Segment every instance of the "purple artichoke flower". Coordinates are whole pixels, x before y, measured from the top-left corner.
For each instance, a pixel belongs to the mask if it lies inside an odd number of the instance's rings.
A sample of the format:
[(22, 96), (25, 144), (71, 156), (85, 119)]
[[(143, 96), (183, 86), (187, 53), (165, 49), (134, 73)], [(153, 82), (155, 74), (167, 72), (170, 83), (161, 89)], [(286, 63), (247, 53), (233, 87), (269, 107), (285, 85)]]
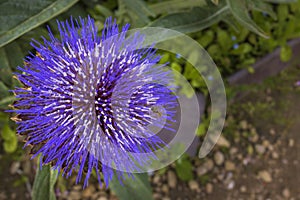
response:
[[(155, 134), (153, 127), (168, 128), (169, 123), (164, 125), (163, 121), (171, 121), (174, 115), (173, 111), (177, 100), (169, 86), (172, 78), (171, 74), (164, 65), (157, 64), (160, 59), (153, 47), (141, 48), (145, 37), (137, 33), (127, 38), (126, 35), (129, 25), (124, 26), (119, 34), (118, 24), (109, 17), (106, 21), (101, 37), (97, 35), (97, 29), (92, 18), (58, 22), (60, 39), (56, 38), (49, 29), (50, 40), (43, 38), (43, 44), (33, 40), (31, 44), (35, 49), (36, 53), (26, 57), (23, 68), (17, 67), (22, 72), (15, 75), (25, 87), (15, 89), (14, 91), (18, 100), (14, 104), (18, 134), (26, 136), (26, 146), (31, 144), (33, 157), (41, 153), (41, 164), (49, 163), (68, 177), (75, 169), (78, 173), (76, 182), (80, 182), (85, 173), (84, 187), (88, 185), (88, 180), (93, 170), (95, 170), (100, 184), (103, 180), (107, 186), (115, 173), (121, 181), (124, 173), (139, 172), (155, 158), (154, 151), (166, 144)], [(162, 114), (159, 110), (163, 108), (166, 112)]]

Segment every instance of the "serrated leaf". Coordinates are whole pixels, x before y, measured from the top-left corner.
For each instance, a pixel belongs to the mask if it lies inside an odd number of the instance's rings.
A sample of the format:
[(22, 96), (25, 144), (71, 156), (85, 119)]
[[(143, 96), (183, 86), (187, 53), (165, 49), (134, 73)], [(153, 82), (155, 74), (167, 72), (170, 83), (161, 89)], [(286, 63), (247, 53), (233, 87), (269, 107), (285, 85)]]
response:
[(49, 0), (45, 1), (41, 0), (33, 0), (29, 1), (19, 0), (4, 0), (1, 2), (0, 13), (0, 48), (27, 32), (40, 25), (52, 18), (61, 13), (69, 8), (79, 0)]
[(32, 193), (32, 200), (42, 200), (40, 199), (47, 200), (54, 200), (56, 199), (55, 194), (53, 188), (56, 182), (57, 178), (57, 174), (58, 174), (57, 170), (52, 170), (50, 166), (51, 165), (45, 165), (41, 168), (43, 169), (39, 169), (39, 163), (33, 186)]
[(268, 37), (264, 31), (259, 27), (256, 24), (250, 17), (249, 13), (248, 12), (246, 0), (238, 0), (240, 1), (232, 0), (226, 0), (227, 4), (229, 7), (234, 17), (244, 26), (248, 29), (252, 31), (265, 38), (269, 38)]
[(205, 0), (172, 0), (170, 1), (164, 1), (149, 5), (149, 7), (156, 15), (168, 13), (174, 13), (180, 11), (181, 11), (184, 9), (190, 9), (194, 7), (199, 7), (207, 5)]
[(160, 18), (156, 20), (147, 26), (158, 27), (163, 27), (168, 28), (185, 33), (187, 33), (199, 31), (204, 29), (215, 23), (219, 22), (223, 17), (229, 11), (229, 7), (228, 6), (220, 5), (219, 3), (219, 6), (207, 7), (209, 6), (204, 7), (200, 7), (194, 8), (190, 11), (186, 12), (182, 12), (170, 14)]
[(128, 178), (122, 181), (123, 185), (120, 182), (116, 176), (114, 176), (112, 181), (111, 181), (109, 186), (111, 190), (113, 190), (120, 200), (129, 200), (127, 199), (134, 200), (141, 200), (139, 199), (147, 200), (151, 200), (153, 199), (152, 194), (150, 183), (148, 179), (148, 175), (146, 174), (133, 174), (134, 178), (135, 179), (129, 178)]

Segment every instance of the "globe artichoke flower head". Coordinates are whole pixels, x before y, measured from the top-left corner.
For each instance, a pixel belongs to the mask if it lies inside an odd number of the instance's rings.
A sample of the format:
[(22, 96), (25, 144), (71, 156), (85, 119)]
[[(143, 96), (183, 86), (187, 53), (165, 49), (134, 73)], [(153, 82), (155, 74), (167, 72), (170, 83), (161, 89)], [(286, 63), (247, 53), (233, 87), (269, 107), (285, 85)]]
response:
[[(14, 92), (18, 99), (14, 104), (16, 115), (17, 132), (26, 138), (26, 145), (32, 146), (33, 158), (40, 154), (42, 164), (50, 164), (68, 178), (74, 171), (78, 172), (76, 182), (80, 181), (85, 174), (84, 187), (88, 185), (88, 180), (93, 170), (95, 170), (100, 184), (104, 181), (107, 186), (115, 173), (122, 180), (125, 173), (139, 172), (155, 158), (153, 151), (167, 144), (155, 133), (152, 127), (168, 128), (169, 123), (164, 124), (163, 121), (167, 122), (173, 119), (175, 105), (177, 101), (175, 96), (169, 86), (172, 78), (170, 71), (166, 70), (166, 66), (158, 64), (160, 58), (153, 46), (147, 47), (142, 47), (144, 36), (138, 33), (126, 38), (129, 25), (124, 26), (120, 32), (117, 23), (110, 18), (106, 20), (101, 36), (98, 35), (98, 31), (92, 18), (88, 17), (87, 19), (71, 19), (65, 22), (58, 22), (60, 38), (56, 38), (49, 28), (49, 40), (43, 38), (43, 44), (34, 40), (31, 44), (37, 52), (25, 58), (24, 67), (17, 67), (22, 72), (15, 74), (25, 88), (15, 88)], [(157, 111), (161, 108), (165, 110), (164, 115)]]

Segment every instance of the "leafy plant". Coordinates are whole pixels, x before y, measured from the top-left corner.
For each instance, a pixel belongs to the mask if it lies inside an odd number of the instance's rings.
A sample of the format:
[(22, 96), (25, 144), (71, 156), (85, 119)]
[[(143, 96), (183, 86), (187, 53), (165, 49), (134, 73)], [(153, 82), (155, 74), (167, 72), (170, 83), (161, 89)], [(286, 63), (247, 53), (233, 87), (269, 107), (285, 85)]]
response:
[[(15, 0), (2, 0), (0, 6), (0, 110), (4, 112), (15, 99), (8, 90), (20, 85), (19, 81), (12, 78), (17, 66), (21, 66), (24, 58), (31, 49), (28, 44), (31, 38), (47, 37), (46, 30), (43, 24), (47, 22), (50, 27), (54, 27), (55, 20), (50, 20), (55, 17), (60, 18), (71, 15), (76, 16), (86, 15), (86, 9), (95, 19), (100, 30), (103, 26), (103, 22), (106, 17), (111, 16), (117, 17), (119, 22), (125, 23), (130, 22), (133, 27), (156, 26), (164, 27), (191, 34), (210, 54), (219, 67), (223, 75), (227, 76), (243, 68), (248, 69), (249, 72), (254, 72), (252, 66), (258, 58), (272, 51), (277, 47), (281, 47), (281, 57), (282, 61), (288, 61), (292, 54), (290, 47), (286, 45), (286, 41), (300, 36), (300, 1), (290, 0), (179, 0), (158, 1), (130, 0), (92, 1), (84, 0), (80, 1), (85, 8), (78, 4), (78, 0), (35, 0), (31, 1)], [(134, 179), (126, 179), (121, 186), (116, 176), (110, 187), (121, 199), (152, 199), (151, 189), (147, 174), (134, 175)], [(174, 71), (182, 73), (195, 89), (207, 94), (206, 84), (191, 65), (177, 55), (163, 52), (162, 63), (169, 62), (171, 67)], [(33, 199), (55, 199), (53, 188), (56, 178), (56, 171), (52, 171), (49, 166), (44, 166), (42, 170), (38, 170), (33, 188)], [(13, 127), (8, 124), (8, 114), (0, 113), (0, 127), (4, 150), (9, 153), (14, 152), (17, 146), (17, 138)], [(178, 177), (185, 181), (193, 178), (191, 161), (184, 156), (176, 162), (175, 169)], [(207, 116), (198, 129), (198, 135), (203, 136), (209, 121)], [(193, 91), (184, 85), (180, 85), (182, 92), (187, 96), (193, 96)], [(190, 59), (198, 59), (197, 55), (191, 52)], [(203, 182), (207, 182), (208, 177), (203, 176)]]
[(38, 167), (33, 186), (32, 193), (32, 199), (35, 200), (45, 199), (46, 200), (55, 200), (56, 198), (53, 187), (54, 187), (58, 174), (57, 170), (55, 170), (51, 169), (50, 165), (46, 165), (41, 168), (40, 167), (38, 162)]
[(187, 155), (184, 155), (176, 161), (175, 170), (177, 175), (181, 180), (186, 181), (192, 180), (194, 178), (193, 173), (193, 167), (190, 160), (189, 159)]
[(135, 200), (143, 199), (148, 200), (153, 200), (152, 195), (150, 183), (148, 179), (148, 175), (146, 174), (132, 174), (133, 178), (128, 177), (120, 184), (118, 177), (115, 176), (110, 184), (110, 187), (116, 194), (120, 199), (121, 200), (126, 200), (130, 199)]

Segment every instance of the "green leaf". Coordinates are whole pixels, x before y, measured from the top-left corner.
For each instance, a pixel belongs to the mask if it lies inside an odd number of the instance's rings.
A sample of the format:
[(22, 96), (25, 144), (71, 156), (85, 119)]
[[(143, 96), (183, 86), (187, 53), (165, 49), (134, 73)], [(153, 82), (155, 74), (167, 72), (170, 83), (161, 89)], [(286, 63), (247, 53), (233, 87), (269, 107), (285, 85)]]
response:
[(212, 0), (210, 1), (216, 5), (220, 4), (219, 3), (219, 0)]
[(275, 3), (279, 4), (284, 3), (294, 3), (298, 1), (296, 0), (263, 0), (266, 2)]
[(17, 139), (13, 139), (13, 140), (4, 141), (3, 146), (6, 153), (12, 153), (16, 151), (18, 142), (17, 143)]
[(213, 43), (214, 37), (214, 31), (210, 30), (206, 30), (208, 31), (205, 31), (203, 35), (198, 39), (198, 41), (204, 48), (208, 46), (212, 41)]
[(207, 50), (210, 56), (217, 58), (218, 58), (220, 57), (222, 52), (220, 50), (220, 46), (217, 44), (213, 44), (209, 46)]
[(172, 62), (171, 64), (171, 68), (176, 71), (179, 72), (183, 71), (182, 70), (182, 69), (181, 65), (175, 62)]
[(11, 103), (16, 100), (15, 96), (8, 96), (0, 100), (0, 108), (5, 107), (6, 107)]
[(5, 48), (0, 48), (0, 81), (7, 86), (11, 86), (12, 84), (12, 70), (10, 68), (10, 63), (8, 59), (7, 54), (5, 50)]
[(139, 199), (148, 200), (152, 200), (152, 193), (150, 183), (148, 179), (148, 175), (146, 174), (133, 174), (134, 178), (135, 179), (129, 178), (123, 180), (123, 186), (120, 182), (117, 177), (118, 176), (114, 176), (112, 181), (111, 181), (109, 186), (119, 198), (121, 200), (141, 200)]
[(280, 50), (280, 57), (281, 61), (285, 62), (289, 61), (292, 56), (292, 50), (290, 46), (286, 45), (284, 46), (282, 46)]
[(8, 123), (5, 123), (2, 129), (2, 133), (1, 135), (4, 141), (3, 145), (5, 152), (9, 153), (13, 153), (17, 148), (18, 141), (17, 138), (16, 133), (12, 130), (10, 128)]
[(193, 179), (193, 171), (192, 173), (193, 167), (190, 160), (189, 160), (187, 156), (182, 156), (181, 158), (176, 161), (175, 169), (176, 173), (180, 179), (184, 181), (188, 181)]
[(204, 136), (206, 134), (207, 130), (207, 124), (203, 122), (198, 126), (198, 127), (196, 132), (197, 136)]
[(251, 52), (253, 48), (249, 43), (245, 43), (240, 45), (239, 46), (238, 48), (231, 51), (232, 54), (235, 55), (241, 55)]
[(230, 26), (231, 26), (231, 27), (234, 31), (239, 32), (239, 25), (232, 14), (230, 13), (227, 14), (227, 16), (226, 14), (222, 20), (223, 21)]
[(188, 9), (199, 6), (198, 7), (206, 5), (206, 1), (204, 0), (173, 0), (169, 1), (164, 1), (149, 5), (149, 7), (156, 15), (168, 13), (172, 13), (176, 12), (181, 11), (184, 9)]
[(0, 10), (0, 48), (27, 32), (40, 25), (52, 18), (56, 16), (69, 8), (79, 0), (33, 0), (29, 1), (19, 0), (2, 0)]
[(111, 11), (107, 8), (101, 5), (97, 5), (94, 7), (94, 11), (98, 14), (100, 14), (106, 17), (106, 18), (111, 16), (113, 15), (112, 11)]
[(3, 126), (2, 130), (2, 134), (1, 135), (4, 140), (7, 141), (14, 140), (12, 139), (16, 138), (16, 135), (14, 131), (10, 129), (9, 124), (7, 123)]
[(9, 95), (9, 90), (6, 85), (2, 82), (0, 80), (0, 97), (1, 101), (0, 101), (1, 103), (2, 99)]
[(191, 11), (180, 12), (167, 15), (160, 18), (154, 21), (147, 26), (156, 27), (163, 27), (168, 28), (185, 33), (187, 33), (199, 31), (212, 25), (220, 21), (223, 17), (229, 10), (228, 6), (225, 6), (220, 4), (217, 6), (212, 6), (214, 7), (209, 6), (193, 8)]
[(287, 5), (285, 5), (281, 4), (283, 5), (279, 5), (277, 6), (277, 10), (279, 23), (282, 27), (286, 22), (286, 18), (287, 19), (289, 14), (289, 10)]
[(119, 0), (119, 7), (118, 14), (122, 19), (122, 15), (129, 15), (131, 19), (131, 22), (136, 26), (143, 26), (149, 23), (150, 21), (149, 16), (154, 17), (155, 17), (155, 14), (148, 6), (143, 0)]
[(225, 31), (221, 29), (218, 29), (217, 32), (217, 38), (220, 45), (222, 49), (223, 50), (227, 51), (228, 50), (232, 47), (233, 43), (233, 40), (232, 42), (230, 35), (229, 37), (228, 31)]
[(263, 2), (260, 0), (248, 0), (248, 4), (251, 9), (256, 10), (262, 12), (264, 12), (268, 14), (275, 20), (277, 19), (276, 13), (274, 11), (271, 5), (267, 3)]
[(45, 165), (41, 168), (43, 169), (39, 169), (39, 163), (33, 186), (32, 193), (32, 200), (54, 200), (56, 199), (55, 194), (53, 188), (56, 182), (58, 173), (57, 170), (52, 170), (50, 166), (51, 165)]
[(8, 114), (3, 112), (0, 112), (0, 126), (2, 122), (3, 123), (7, 123), (9, 118), (8, 119)]
[(232, 0), (226, 0), (227, 4), (229, 7), (234, 17), (244, 26), (248, 29), (252, 31), (265, 38), (269, 38), (268, 37), (264, 31), (259, 27), (255, 24), (255, 22), (251, 19), (249, 14), (248, 12), (246, 0), (238, 0), (240, 1)]
[[(249, 30), (243, 27), (242, 27), (237, 35), (237, 40), (235, 41), (239, 42), (243, 42), (247, 39), (250, 32)], [(263, 39), (265, 40), (264, 37)]]

